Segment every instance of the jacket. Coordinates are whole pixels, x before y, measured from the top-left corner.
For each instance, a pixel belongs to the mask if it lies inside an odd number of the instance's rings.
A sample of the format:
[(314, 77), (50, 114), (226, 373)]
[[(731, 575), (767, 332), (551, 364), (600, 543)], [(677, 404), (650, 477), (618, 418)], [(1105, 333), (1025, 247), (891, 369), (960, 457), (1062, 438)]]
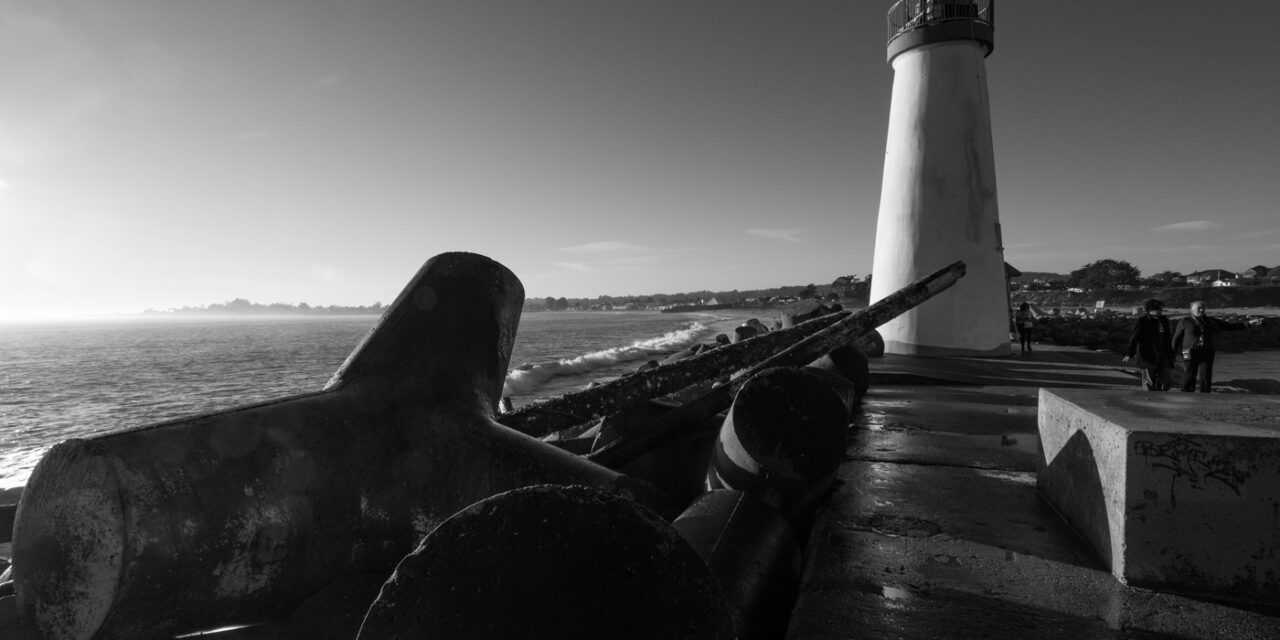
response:
[(1138, 318), (1132, 333), (1125, 353), (1127, 357), (1137, 357), (1138, 364), (1148, 366), (1172, 365), (1174, 358), (1174, 351), (1169, 322), (1168, 318), (1163, 316), (1144, 315)]
[(1216, 352), (1216, 336), (1223, 331), (1246, 329), (1246, 324), (1230, 322), (1209, 316), (1205, 316), (1198, 321), (1194, 316), (1181, 318), (1172, 337), (1172, 346), (1175, 352), (1180, 352), (1184, 355), (1193, 350), (1202, 353), (1211, 354)]

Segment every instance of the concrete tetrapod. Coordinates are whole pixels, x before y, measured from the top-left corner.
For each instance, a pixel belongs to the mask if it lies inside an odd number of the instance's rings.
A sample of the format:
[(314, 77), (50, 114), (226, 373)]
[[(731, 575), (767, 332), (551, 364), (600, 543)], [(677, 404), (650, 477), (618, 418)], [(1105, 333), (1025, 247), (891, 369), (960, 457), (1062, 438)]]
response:
[(810, 363), (809, 367), (837, 374), (846, 379), (854, 386), (855, 395), (854, 406), (858, 403), (870, 388), (870, 374), (868, 358), (862, 351), (850, 344), (836, 349)]
[(652, 511), (633, 502), (586, 487), (540, 486), (509, 491), (476, 503), (445, 521), (400, 563), (367, 613), (357, 640), (454, 640), (503, 638), (580, 640), (711, 640), (735, 638), (729, 613), (711, 570), (671, 525)]
[(738, 640), (767, 640), (784, 637), (797, 594), (801, 568), (801, 553), (791, 527), (778, 511), (746, 492), (720, 489), (707, 492), (698, 497), (672, 524), (706, 562), (717, 579), (732, 615)]
[[(815, 300), (802, 300), (791, 304), (784, 308), (780, 314), (779, 323), (782, 329), (789, 329), (814, 319), (837, 313), (843, 310), (839, 305), (830, 306), (822, 304)], [(851, 346), (861, 352), (864, 357), (879, 357), (884, 355), (884, 342), (878, 330), (873, 330), (855, 339)]]
[[(951, 286), (964, 275), (964, 263), (956, 262), (919, 280), (854, 315), (843, 312), (810, 320), (789, 330), (798, 331), (816, 323), (821, 328), (760, 361), (753, 364), (740, 375), (733, 376), (728, 383), (716, 386), (648, 424), (634, 436), (612, 442), (588, 454), (588, 459), (616, 469), (677, 433), (683, 425), (698, 424), (728, 407), (734, 395), (745, 381), (758, 373), (771, 368), (800, 366), (809, 363), (873, 330), (874, 326), (926, 300)], [(762, 343), (786, 332), (781, 330), (720, 349), (725, 350)], [(638, 378), (650, 372), (640, 372), (629, 378)]]
[(745, 382), (735, 397), (721, 428), (713, 453), (707, 483), (713, 488), (738, 489), (756, 494), (789, 518), (806, 512), (831, 486), (846, 448), (849, 414), (840, 398), (825, 381), (803, 368), (777, 367), (762, 371)]
[[(676, 505), (685, 506), (706, 491), (705, 476), (720, 419), (713, 417), (703, 425), (687, 425), (679, 435), (664, 442), (615, 470), (632, 477), (647, 480), (664, 491)], [(662, 403), (652, 402), (628, 412), (615, 414), (604, 421), (591, 449), (596, 450), (620, 438), (624, 438), (671, 410), (673, 406)]]
[[(576, 427), (590, 420), (633, 408), (638, 404), (657, 397), (688, 390), (694, 385), (745, 370), (757, 371), (775, 366), (794, 366), (806, 364), (837, 348), (851, 343), (856, 346), (878, 326), (953, 286), (966, 273), (963, 262), (955, 262), (906, 286), (889, 296), (856, 313), (836, 311), (784, 330), (772, 331), (738, 343), (699, 351), (697, 355), (655, 367), (552, 400), (531, 404), (501, 416), (501, 423), (521, 432), (538, 437)], [(593, 452), (592, 459), (613, 468), (631, 458), (655, 440), (665, 438), (671, 432), (669, 423), (649, 430), (655, 434), (629, 444), (617, 443), (610, 451)], [(732, 381), (685, 404), (688, 413), (696, 413), (694, 423), (721, 411), (737, 388)]]
[(840, 399), (847, 412), (852, 416), (852, 412), (860, 405), (862, 396), (855, 384), (846, 377), (837, 372), (824, 369), (814, 365), (807, 365), (804, 369), (808, 373), (822, 379), (836, 394)]
[(666, 498), (646, 483), (631, 479), (499, 425), (493, 421), (525, 295), (518, 279), (502, 265), (477, 254), (447, 253), (428, 260), (321, 392), (56, 445), (38, 464), (19, 506), (13, 545), (15, 585), (20, 611), (48, 640), (150, 638), (285, 615), (307, 597), (344, 576), (390, 571), (429, 532), (462, 507), (506, 490), (541, 483), (581, 484), (642, 495), (657, 507)]

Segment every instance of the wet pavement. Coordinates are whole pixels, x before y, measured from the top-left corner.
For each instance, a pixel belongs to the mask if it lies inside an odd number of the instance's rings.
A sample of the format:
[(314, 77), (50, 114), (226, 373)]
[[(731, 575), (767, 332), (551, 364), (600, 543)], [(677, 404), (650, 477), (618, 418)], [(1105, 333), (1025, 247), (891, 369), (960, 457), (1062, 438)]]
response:
[(1038, 347), (1032, 354), (996, 359), (889, 356), (872, 360), (872, 388), (863, 401), (833, 497), (820, 515), (808, 543), (805, 578), (788, 633), (789, 640), (922, 638), (1147, 639), (1280, 639), (1280, 611), (1259, 611), (1122, 585), (1036, 492), (1038, 388), (1137, 388), (1137, 376), (1114, 355), (1070, 348)]

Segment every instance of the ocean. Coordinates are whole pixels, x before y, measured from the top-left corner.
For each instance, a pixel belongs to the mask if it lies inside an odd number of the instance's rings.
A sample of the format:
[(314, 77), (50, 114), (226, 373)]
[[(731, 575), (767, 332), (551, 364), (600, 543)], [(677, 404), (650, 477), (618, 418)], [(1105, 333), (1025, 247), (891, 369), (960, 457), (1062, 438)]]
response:
[[(58, 441), (110, 432), (320, 390), (376, 322), (377, 316), (317, 317), (284, 316), (267, 318), (166, 317), (35, 324), (0, 324), (0, 490), (24, 485), (40, 456)], [(517, 333), (504, 392), (516, 407), (583, 388), (593, 382), (612, 379), (698, 342), (708, 342), (755, 316), (771, 325), (777, 311), (725, 310), (705, 313), (609, 312), (544, 312), (524, 314)]]

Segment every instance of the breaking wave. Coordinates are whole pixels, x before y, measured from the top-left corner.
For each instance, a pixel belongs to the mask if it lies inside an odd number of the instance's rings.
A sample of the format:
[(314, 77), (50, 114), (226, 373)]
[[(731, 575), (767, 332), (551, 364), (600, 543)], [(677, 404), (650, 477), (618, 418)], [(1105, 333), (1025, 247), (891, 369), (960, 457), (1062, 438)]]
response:
[(593, 374), (602, 373), (688, 348), (709, 332), (709, 328), (700, 322), (694, 321), (684, 328), (656, 337), (636, 341), (631, 344), (587, 353), (571, 358), (532, 364), (526, 363), (508, 372), (503, 389), (503, 396), (526, 395), (555, 381), (571, 378), (585, 383)]

